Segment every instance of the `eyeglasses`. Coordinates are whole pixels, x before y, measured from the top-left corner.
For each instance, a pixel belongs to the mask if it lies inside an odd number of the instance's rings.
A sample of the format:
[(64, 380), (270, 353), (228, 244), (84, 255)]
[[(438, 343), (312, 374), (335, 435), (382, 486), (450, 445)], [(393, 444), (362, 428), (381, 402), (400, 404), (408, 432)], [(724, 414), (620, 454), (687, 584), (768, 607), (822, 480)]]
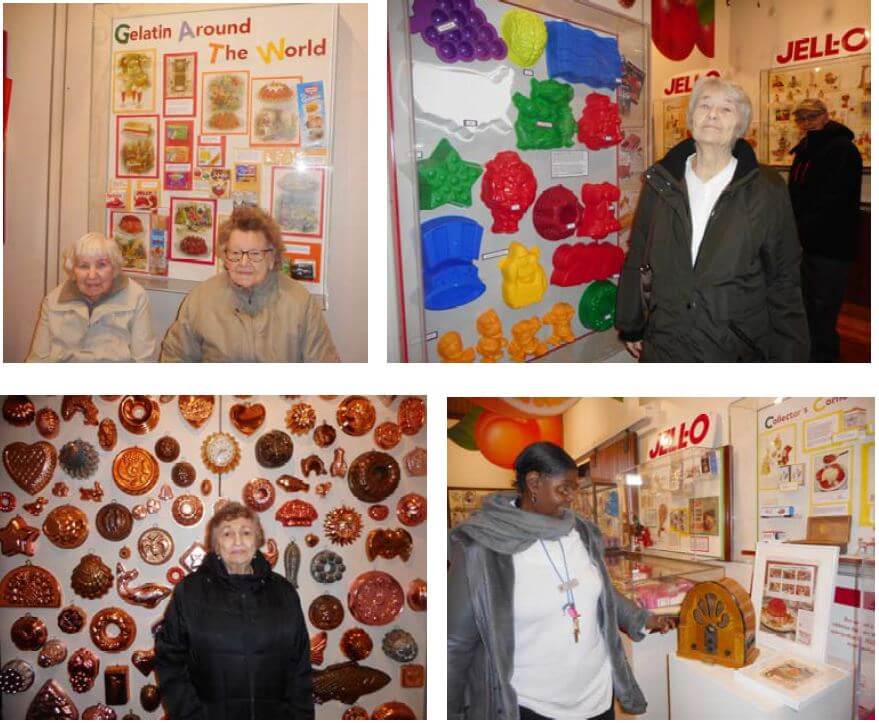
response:
[(268, 248), (270, 249), (243, 251), (225, 251), (225, 256), (228, 261), (235, 263), (239, 262), (246, 255), (251, 262), (256, 263), (262, 262), (266, 255), (274, 251), (274, 249)]

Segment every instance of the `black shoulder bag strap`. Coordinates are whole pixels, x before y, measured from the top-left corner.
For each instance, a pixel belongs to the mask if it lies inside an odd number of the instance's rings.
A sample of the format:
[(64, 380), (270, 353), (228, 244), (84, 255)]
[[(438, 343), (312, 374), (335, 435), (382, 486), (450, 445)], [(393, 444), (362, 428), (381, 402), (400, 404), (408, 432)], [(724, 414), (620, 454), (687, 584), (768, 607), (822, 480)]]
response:
[[(652, 299), (653, 269), (649, 261), (653, 243), (654, 235), (653, 203), (651, 202), (650, 206), (646, 209), (646, 220), (649, 225), (647, 240), (639, 269), (641, 305), (645, 323), (649, 317), (650, 303)], [(641, 193), (653, 192), (652, 190), (644, 189)]]

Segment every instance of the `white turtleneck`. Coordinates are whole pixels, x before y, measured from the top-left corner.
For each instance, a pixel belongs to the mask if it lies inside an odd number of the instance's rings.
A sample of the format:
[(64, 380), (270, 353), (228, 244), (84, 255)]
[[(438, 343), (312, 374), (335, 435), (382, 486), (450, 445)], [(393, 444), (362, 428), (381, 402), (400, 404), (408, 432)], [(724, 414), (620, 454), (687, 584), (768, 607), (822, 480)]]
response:
[[(514, 567), (514, 669), (511, 683), (517, 694), (519, 703), (541, 715), (555, 719), (588, 719), (609, 709), (612, 699), (612, 674), (610, 661), (597, 619), (603, 584), (599, 571), (591, 560), (576, 528), (559, 540), (545, 541), (546, 553), (539, 540), (523, 551), (512, 556)], [(565, 593), (559, 590), (560, 581), (547, 556), (547, 552), (561, 575), (565, 578), (565, 566), (559, 542), (563, 547), (569, 575), (580, 582), (572, 590), (577, 608), (581, 616), (579, 643), (574, 641), (572, 619), (561, 610), (566, 601)]]

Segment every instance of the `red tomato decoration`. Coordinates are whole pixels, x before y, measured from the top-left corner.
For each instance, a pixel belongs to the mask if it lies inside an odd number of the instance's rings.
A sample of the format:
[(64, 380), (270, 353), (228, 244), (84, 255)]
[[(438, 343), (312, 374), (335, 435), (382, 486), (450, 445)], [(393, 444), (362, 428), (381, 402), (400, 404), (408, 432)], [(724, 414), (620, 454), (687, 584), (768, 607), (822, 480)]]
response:
[(695, 0), (652, 0), (652, 37), (653, 43), (659, 52), (670, 60), (679, 61), (690, 55), (696, 43), (699, 26), (698, 15)]
[(696, 44), (698, 48), (706, 57), (715, 58), (715, 22), (713, 21), (706, 25), (699, 25), (696, 38)]
[(539, 428), (540, 437), (540, 441), (548, 441), (562, 447), (564, 446), (563, 429), (561, 416), (545, 417), (534, 420)]

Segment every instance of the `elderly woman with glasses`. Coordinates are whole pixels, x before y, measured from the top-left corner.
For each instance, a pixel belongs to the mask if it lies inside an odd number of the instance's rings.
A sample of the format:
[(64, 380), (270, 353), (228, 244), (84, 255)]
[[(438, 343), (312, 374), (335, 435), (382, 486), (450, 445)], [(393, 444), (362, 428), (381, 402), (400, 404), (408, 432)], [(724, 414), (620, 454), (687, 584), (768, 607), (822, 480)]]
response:
[(155, 360), (156, 342), (152, 326), (148, 295), (141, 286), (121, 273), (122, 255), (115, 241), (99, 233), (87, 233), (69, 246), (65, 252), (63, 266), (69, 277), (66, 281), (51, 291), (43, 300), (27, 362), (138, 362)]
[(162, 345), (161, 362), (338, 362), (338, 355), (318, 301), (303, 285), (281, 273), (284, 246), (278, 224), (260, 208), (237, 208), (219, 230), (218, 245), (226, 270), (199, 284), (182, 302), (177, 318), (168, 331)]
[(693, 136), (681, 142), (647, 170), (633, 226), (627, 258), (620, 278), (615, 324), (630, 353), (643, 362), (807, 361), (809, 353), (809, 337), (800, 284), (801, 251), (787, 187), (777, 172), (759, 165), (752, 148), (742, 137), (750, 124), (751, 102), (740, 86), (719, 78), (705, 77), (696, 82), (690, 101), (686, 122)]

